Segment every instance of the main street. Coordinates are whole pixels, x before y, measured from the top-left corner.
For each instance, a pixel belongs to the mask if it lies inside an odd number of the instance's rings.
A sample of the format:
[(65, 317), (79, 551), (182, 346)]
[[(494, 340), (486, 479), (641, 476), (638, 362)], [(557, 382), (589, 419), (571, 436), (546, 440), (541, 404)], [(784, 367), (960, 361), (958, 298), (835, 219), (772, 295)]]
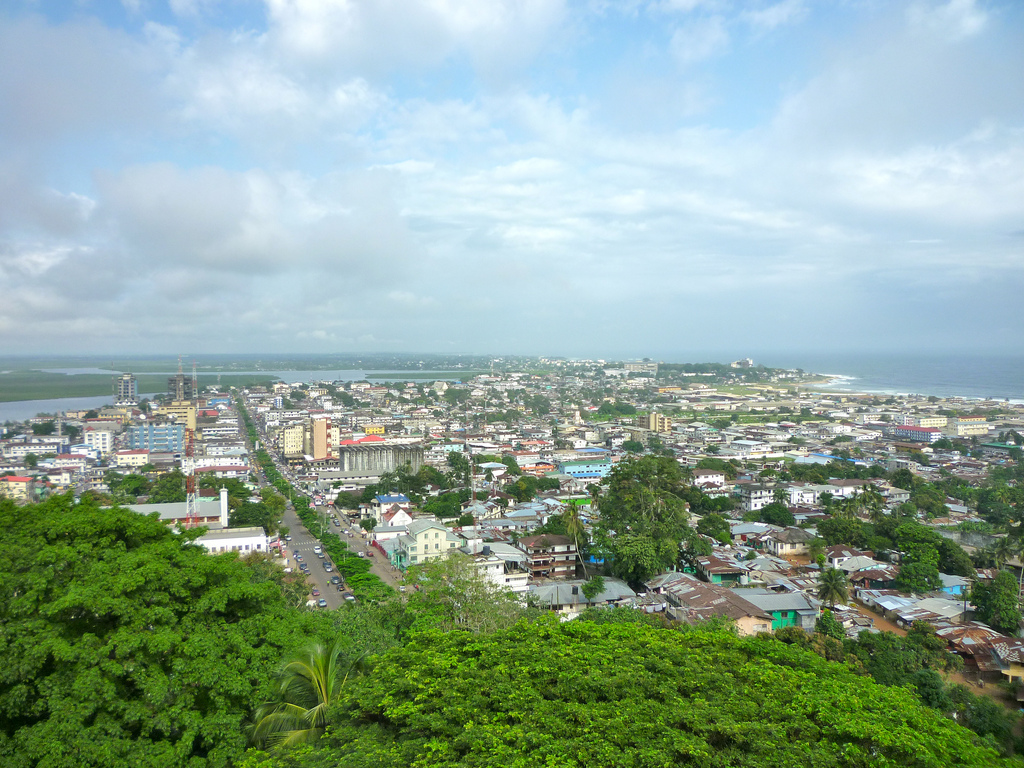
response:
[[(309, 532), (290, 504), (282, 519), (282, 524), (288, 528), (291, 541), (282, 541), (282, 554), (285, 559), (285, 566), (298, 571), (299, 565), (294, 556), (295, 551), (299, 552), (303, 562), (308, 563), (309, 569), (307, 580), (311, 587), (316, 587), (327, 602), (328, 608), (337, 609), (345, 602), (342, 593), (329, 581), (331, 576), (338, 575), (337, 569), (328, 574), (323, 567), (324, 559), (320, 559), (313, 549), (321, 542)], [(299, 503), (303, 503), (305, 497), (300, 497)]]
[[(291, 541), (282, 541), (281, 551), (285, 567), (289, 567), (298, 573), (300, 562), (309, 564), (307, 579), (311, 589), (316, 588), (320, 593), (319, 597), (309, 596), (313, 600), (326, 599), (328, 609), (336, 609), (345, 603), (344, 592), (339, 591), (335, 585), (330, 583), (330, 577), (336, 575), (343, 578), (336, 568), (329, 574), (324, 570), (323, 564), (327, 556), (322, 560), (313, 549), (321, 543), (314, 533), (308, 530), (295, 511), (292, 503), (309, 504), (309, 496), (292, 484), (289, 469), (271, 454), (277, 468), (293, 490), (280, 524), (288, 528)], [(329, 519), (334, 507), (317, 507), (317, 512), (324, 521), (324, 530), (337, 533), (353, 552), (362, 554), (370, 560), (370, 572), (397, 591), (403, 580), (402, 573), (385, 561), (378, 549), (371, 555), (366, 533), (356, 524), (352, 524), (343, 512), (335, 512), (341, 525), (337, 526)], [(239, 414), (239, 424), (251, 456), (256, 457), (256, 447), (249, 441), (243, 420)], [(271, 487), (261, 469), (254, 463), (255, 475), (260, 488)], [(297, 561), (294, 554), (297, 550), (303, 560)]]

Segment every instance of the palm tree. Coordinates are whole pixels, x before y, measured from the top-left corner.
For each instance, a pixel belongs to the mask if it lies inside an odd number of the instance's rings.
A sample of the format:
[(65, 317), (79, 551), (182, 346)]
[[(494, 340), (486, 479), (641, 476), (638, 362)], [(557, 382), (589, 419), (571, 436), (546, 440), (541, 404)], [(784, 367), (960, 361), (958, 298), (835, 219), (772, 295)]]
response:
[(817, 596), (819, 600), (827, 604), (830, 608), (834, 608), (836, 603), (845, 603), (848, 598), (848, 584), (845, 572), (835, 568), (830, 568), (823, 571), (820, 576)]
[(587, 572), (580, 548), (580, 539), (586, 540), (586, 534), (579, 506), (575, 504), (569, 503), (565, 508), (563, 512), (563, 519), (567, 533), (574, 541), (578, 558), (583, 569), (584, 574), (584, 578), (587, 578)]
[(1004, 536), (995, 543), (992, 548), (992, 557), (995, 562), (997, 569), (1001, 569), (1009, 559), (1015, 555), (1018, 549), (1015, 542), (1008, 536)]
[(338, 697), (346, 682), (361, 657), (351, 661), (345, 658), (339, 640), (328, 646), (314, 642), (281, 668), (274, 694), (274, 700), (266, 703), (257, 710), (250, 738), (255, 746), (277, 748), (290, 747), (317, 740), (325, 730), (327, 709)]
[(886, 517), (885, 506), (885, 497), (873, 486), (867, 486), (863, 494), (863, 504), (867, 511), (870, 521), (876, 525), (880, 524)]

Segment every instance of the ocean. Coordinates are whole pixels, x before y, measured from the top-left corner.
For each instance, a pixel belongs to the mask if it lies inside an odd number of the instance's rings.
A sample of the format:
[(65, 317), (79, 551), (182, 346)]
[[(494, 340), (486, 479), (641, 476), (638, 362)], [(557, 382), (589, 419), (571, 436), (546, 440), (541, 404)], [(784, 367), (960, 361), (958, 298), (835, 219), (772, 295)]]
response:
[(1024, 355), (997, 356), (960, 354), (928, 355), (910, 353), (905, 355), (827, 354), (806, 354), (790, 353), (764, 356), (754, 362), (771, 367), (794, 368), (837, 377), (822, 389), (886, 394), (910, 394), (1024, 401)]

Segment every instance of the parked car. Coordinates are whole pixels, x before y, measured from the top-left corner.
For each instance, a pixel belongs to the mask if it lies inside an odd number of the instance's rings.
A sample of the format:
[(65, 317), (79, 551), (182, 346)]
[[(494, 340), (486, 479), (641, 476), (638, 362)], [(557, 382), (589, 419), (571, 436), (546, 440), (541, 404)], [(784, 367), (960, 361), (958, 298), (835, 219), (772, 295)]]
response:
[(355, 596), (351, 594), (345, 594), (344, 597), (345, 600), (351, 602), (355, 602), (356, 600)]
[(320, 592), (317, 588), (313, 588), (310, 593), (314, 596), (319, 596)]
[(318, 600), (318, 606), (321, 608), (326, 608), (327, 606), (327, 601), (323, 598), (322, 598)]
[(325, 572), (332, 572), (333, 568), (331, 564), (330, 563), (326, 563), (325, 562), (324, 567)]
[(341, 582), (341, 578), (337, 575), (334, 575), (330, 577), (330, 583), (334, 584), (338, 584)]

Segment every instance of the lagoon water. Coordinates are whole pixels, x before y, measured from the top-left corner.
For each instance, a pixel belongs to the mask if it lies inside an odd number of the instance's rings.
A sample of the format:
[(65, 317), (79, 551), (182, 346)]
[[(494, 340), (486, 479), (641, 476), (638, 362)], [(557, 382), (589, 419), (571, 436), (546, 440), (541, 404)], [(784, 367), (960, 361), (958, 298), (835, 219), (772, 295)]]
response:
[[(59, 411), (86, 409), (92, 409), (111, 404), (113, 400), (112, 396), (105, 396), (61, 398), (42, 400), (0, 402), (0, 424), (9, 421), (22, 421), (40, 414), (55, 414)], [(139, 397), (152, 397), (149, 393)]]
[[(460, 381), (462, 374), (457, 371), (422, 371), (330, 370), (296, 371), (276, 370), (256, 370), (252, 371), (235, 371), (219, 373), (202, 372), (202, 376), (221, 375), (223, 383), (228, 384), (230, 376), (243, 375), (264, 375), (277, 377), (287, 383), (308, 383), (314, 381), (360, 381), (372, 376), (375, 381), (393, 380), (398, 381), (406, 380), (429, 381), (435, 380)], [(41, 413), (53, 414), (60, 411), (97, 408), (112, 403), (112, 396), (58, 398), (54, 399), (0, 402), (0, 423), (25, 420)], [(69, 369), (45, 369), (49, 372), (62, 373), (70, 375), (80, 373), (116, 373), (102, 369)], [(139, 397), (152, 397), (154, 393), (145, 393)], [(153, 375), (174, 375), (164, 372)], [(430, 379), (423, 379), (423, 375), (430, 375)], [(141, 376), (147, 372), (136, 372)]]

